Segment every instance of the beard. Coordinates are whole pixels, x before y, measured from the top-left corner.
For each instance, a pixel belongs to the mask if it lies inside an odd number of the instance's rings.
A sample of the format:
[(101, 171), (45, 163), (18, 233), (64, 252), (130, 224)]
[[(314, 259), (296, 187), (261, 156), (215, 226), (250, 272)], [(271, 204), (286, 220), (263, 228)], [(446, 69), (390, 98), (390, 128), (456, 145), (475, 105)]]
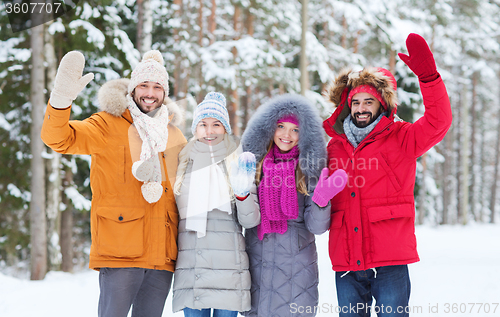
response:
[[(135, 96), (135, 94), (134, 93), (133, 98), (133, 99), (140, 111), (146, 114), (158, 108), (162, 105), (163, 101), (161, 99), (161, 101), (157, 98), (146, 96), (142, 96), (139, 98)], [(145, 103), (143, 99), (154, 99), (154, 102), (150, 104)]]
[[(366, 127), (372, 123), (379, 117), (380, 113), (380, 112), (374, 115), (373, 113), (369, 112), (364, 112), (362, 113), (358, 112), (351, 115), (351, 117), (352, 121), (356, 127), (361, 128), (362, 128)], [(369, 115), (368, 120), (360, 121), (358, 121), (358, 116), (360, 116), (361, 115)]]

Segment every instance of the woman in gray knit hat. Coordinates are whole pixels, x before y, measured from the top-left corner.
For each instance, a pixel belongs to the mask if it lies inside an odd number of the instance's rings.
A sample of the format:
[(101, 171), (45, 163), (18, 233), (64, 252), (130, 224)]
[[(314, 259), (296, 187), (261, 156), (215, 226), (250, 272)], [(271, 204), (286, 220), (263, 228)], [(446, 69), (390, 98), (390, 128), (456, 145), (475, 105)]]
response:
[(194, 136), (180, 153), (176, 182), (174, 187), (180, 219), (179, 224), (178, 247), (179, 251), (174, 275), (173, 296), (173, 312), (183, 310), (186, 317), (210, 317), (213, 309), (213, 317), (236, 317), (239, 311), (250, 310), (250, 287), (251, 283), (248, 258), (241, 227), (250, 228), (260, 224), (259, 206), (255, 195), (250, 193), (255, 173), (255, 157), (250, 153), (242, 153), (237, 138), (232, 135), (224, 96), (219, 93), (209, 93), (195, 110), (192, 131)]

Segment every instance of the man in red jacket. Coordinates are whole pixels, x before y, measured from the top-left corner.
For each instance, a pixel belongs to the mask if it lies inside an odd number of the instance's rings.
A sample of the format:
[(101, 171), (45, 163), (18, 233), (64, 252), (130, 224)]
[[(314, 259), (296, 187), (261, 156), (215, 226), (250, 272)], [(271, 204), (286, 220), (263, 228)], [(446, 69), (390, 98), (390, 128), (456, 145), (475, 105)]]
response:
[(417, 34), (410, 34), (406, 42), (409, 55), (398, 55), (418, 77), (425, 107), (425, 115), (414, 123), (403, 122), (396, 116), (397, 106), (396, 81), (390, 72), (381, 68), (366, 68), (360, 72), (344, 71), (325, 92), (326, 97), (338, 106), (332, 116), (324, 122), (324, 127), (331, 140), (328, 145), (329, 168), (331, 173), (338, 169), (343, 169), (349, 174), (348, 186), (332, 200), (332, 220), (330, 230), (329, 252), (333, 268), (336, 272), (336, 281), (340, 316), (370, 316), (372, 299), (376, 298), (376, 305), (373, 309), (380, 316), (408, 316), (410, 289), (410, 283), (407, 264), (419, 261), (414, 230), (415, 209), (413, 193), (417, 158), (443, 139), (451, 124), (452, 118), (451, 108), (445, 86), (437, 70), (433, 56), (425, 40)]

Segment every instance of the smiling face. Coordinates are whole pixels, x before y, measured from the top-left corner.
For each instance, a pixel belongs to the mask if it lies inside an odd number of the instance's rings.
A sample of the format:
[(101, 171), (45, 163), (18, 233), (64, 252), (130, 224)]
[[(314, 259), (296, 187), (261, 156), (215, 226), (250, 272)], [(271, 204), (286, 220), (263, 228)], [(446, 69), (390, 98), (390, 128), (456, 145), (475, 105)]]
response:
[(292, 123), (288, 122), (279, 122), (275, 131), (274, 138), (273, 137), (274, 142), (279, 148), (281, 153), (285, 153), (289, 151), (298, 144), (299, 138), (299, 130), (298, 126)]
[(140, 110), (144, 113), (148, 113), (153, 110), (161, 106), (163, 102), (165, 96), (165, 92), (163, 86), (157, 83), (151, 82), (143, 82), (136, 87), (132, 93), (133, 100), (134, 100)]
[(352, 98), (351, 105), (351, 114), (353, 123), (359, 128), (362, 128), (367, 126), (377, 119), (381, 112), (381, 105), (379, 101), (372, 95), (368, 93), (363, 92), (355, 94)]
[(212, 118), (205, 118), (200, 120), (196, 127), (195, 136), (198, 140), (204, 143), (212, 146), (218, 144), (223, 140), (223, 136), (226, 132), (226, 131), (223, 125), (218, 119)]

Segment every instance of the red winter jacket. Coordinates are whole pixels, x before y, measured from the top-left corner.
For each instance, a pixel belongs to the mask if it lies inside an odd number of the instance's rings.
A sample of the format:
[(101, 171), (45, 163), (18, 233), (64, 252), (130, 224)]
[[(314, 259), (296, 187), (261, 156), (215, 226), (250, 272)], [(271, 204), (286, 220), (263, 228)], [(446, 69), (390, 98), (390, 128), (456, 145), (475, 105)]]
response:
[(414, 230), (415, 209), (414, 202), (414, 187), (417, 158), (443, 139), (451, 124), (452, 118), (450, 102), (442, 79), (438, 78), (432, 82), (420, 84), (425, 106), (425, 115), (413, 124), (394, 120), (394, 111), (388, 117), (383, 117), (372, 132), (355, 149), (348, 140), (345, 134), (339, 134), (333, 128), (333, 124), (339, 119), (343, 106), (338, 107), (330, 118), (324, 121), (324, 127), (328, 135), (332, 138), (327, 146), (330, 174), (340, 168), (345, 169), (350, 179), (345, 189), (332, 199), (332, 209), (329, 248), (333, 271), (359, 271), (381, 266), (410, 264), (419, 261)]

